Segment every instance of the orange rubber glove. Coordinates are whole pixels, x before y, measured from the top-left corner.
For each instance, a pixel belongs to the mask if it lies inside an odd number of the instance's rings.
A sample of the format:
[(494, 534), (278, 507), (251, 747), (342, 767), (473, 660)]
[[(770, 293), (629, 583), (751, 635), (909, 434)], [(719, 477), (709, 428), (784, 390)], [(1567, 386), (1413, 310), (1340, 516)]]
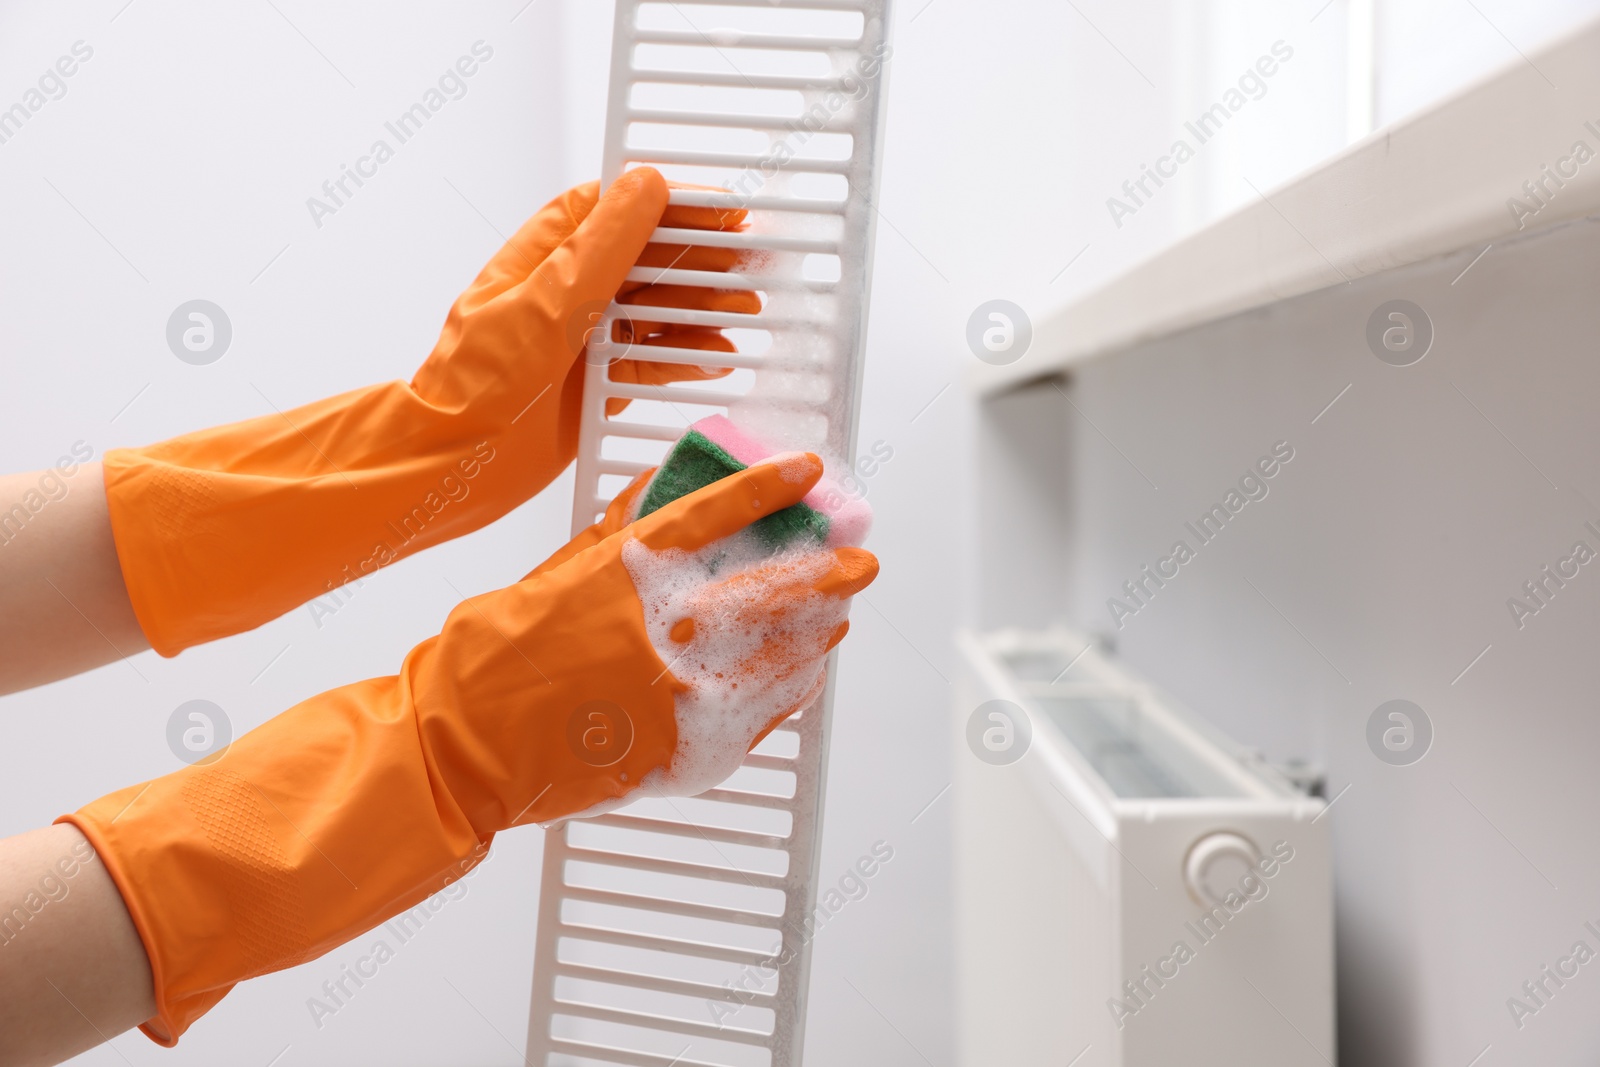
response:
[(845, 634), (849, 599), (876, 576), (875, 557), (860, 548), (793, 550), (772, 558), (751, 554), (754, 535), (737, 535), (747, 523), (799, 501), (822, 473), (817, 457), (796, 453), (752, 466), (597, 539), (594, 535), (624, 519), (642, 480), (582, 542), (513, 586), (469, 599), (452, 611), (440, 633), (411, 650), (397, 676), (366, 680), (311, 698), (238, 739), (218, 757), (103, 798), (68, 816), (104, 859), (140, 934), (152, 968), (159, 1015), (142, 1027), (156, 1041), (170, 1045), (239, 980), (308, 961), (421, 901), (478, 863), (497, 830), (605, 809), (644, 784), (670, 795), (697, 793), (729, 774), (756, 740), (820, 691), (826, 653)]
[[(322, 593), (426, 547), (480, 528), (530, 498), (572, 462), (576, 453), (587, 330), (608, 301), (750, 313), (761, 308), (755, 293), (623, 282), (633, 265), (728, 271), (739, 261), (737, 250), (646, 243), (656, 225), (705, 229), (738, 229), (744, 213), (667, 206), (667, 184), (656, 171), (640, 168), (618, 179), (602, 196), (593, 182), (551, 200), (500, 250), (452, 307), (437, 346), (410, 382), (394, 381), (142, 448), (109, 450), (103, 464), (115, 547), (136, 616), (149, 643), (162, 655), (260, 625)], [(640, 320), (617, 323), (616, 340), (727, 352), (735, 348), (718, 330)], [(613, 378), (647, 384), (719, 376), (720, 369), (624, 360), (611, 366)]]

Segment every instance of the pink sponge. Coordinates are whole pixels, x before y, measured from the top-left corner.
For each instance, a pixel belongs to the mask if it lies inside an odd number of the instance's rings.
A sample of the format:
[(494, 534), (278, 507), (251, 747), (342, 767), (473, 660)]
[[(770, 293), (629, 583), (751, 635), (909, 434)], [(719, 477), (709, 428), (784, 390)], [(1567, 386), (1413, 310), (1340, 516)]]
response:
[[(827, 543), (830, 547), (863, 544), (871, 525), (872, 513), (866, 501), (859, 496), (846, 491), (827, 473), (803, 499), (803, 503), (829, 519)], [(711, 415), (694, 423), (691, 428), (718, 446), (746, 467), (773, 456), (776, 451), (722, 415)]]

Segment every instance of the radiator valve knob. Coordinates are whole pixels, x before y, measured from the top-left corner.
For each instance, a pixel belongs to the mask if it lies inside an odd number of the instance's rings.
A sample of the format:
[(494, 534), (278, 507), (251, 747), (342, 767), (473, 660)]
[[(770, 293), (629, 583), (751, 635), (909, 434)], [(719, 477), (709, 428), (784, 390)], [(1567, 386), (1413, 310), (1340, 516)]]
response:
[(1205, 907), (1221, 904), (1230, 892), (1244, 893), (1240, 883), (1259, 863), (1260, 851), (1249, 838), (1234, 832), (1214, 832), (1199, 839), (1190, 849), (1184, 861), (1184, 880), (1191, 896)]

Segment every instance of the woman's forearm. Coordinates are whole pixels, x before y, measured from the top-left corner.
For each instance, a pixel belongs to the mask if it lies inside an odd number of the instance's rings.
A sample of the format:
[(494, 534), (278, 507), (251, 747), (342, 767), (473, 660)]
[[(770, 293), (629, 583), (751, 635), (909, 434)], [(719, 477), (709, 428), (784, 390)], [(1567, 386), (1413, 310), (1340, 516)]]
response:
[[(115, 884), (84, 836), (71, 825), (59, 825), (0, 840), (0, 1067), (56, 1063), (126, 1030), (155, 1014), (152, 981), (146, 954)], [(129, 601), (112, 537), (100, 463), (0, 476), (0, 694), (33, 687), (137, 653), (148, 648)]]
[(152, 979), (144, 948), (112, 879), (85, 837), (71, 825), (57, 825), (0, 840), (0, 1067), (30, 1067), (53, 1064), (95, 1046), (155, 1015)]
[(148, 649), (131, 605), (113, 541), (100, 463), (77, 465), (69, 475), (57, 470), (0, 476), (0, 693), (8, 693), (60, 679)]

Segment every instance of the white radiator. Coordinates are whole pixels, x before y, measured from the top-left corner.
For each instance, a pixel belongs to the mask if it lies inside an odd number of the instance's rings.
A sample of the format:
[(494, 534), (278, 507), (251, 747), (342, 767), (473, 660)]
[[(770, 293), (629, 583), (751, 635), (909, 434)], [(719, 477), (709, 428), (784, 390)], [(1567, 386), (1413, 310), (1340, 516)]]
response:
[[(635, 267), (630, 281), (759, 291), (764, 305), (756, 315), (651, 307), (649, 320), (723, 327), (741, 349), (736, 356), (667, 347), (590, 344), (573, 511), (574, 533), (592, 522), (627, 481), (656, 462), (692, 421), (722, 411), (774, 445), (817, 452), (836, 470), (853, 456), (870, 273), (885, 63), (887, 0), (703, 0), (684, 4), (617, 0), (603, 178), (608, 183), (633, 165), (655, 165), (667, 178), (731, 191), (673, 190), (671, 203), (748, 209), (749, 226), (738, 234), (658, 229), (657, 242), (735, 247), (752, 253), (738, 274)], [(799, 1067), (801, 1054), (833, 683), (820, 700), (769, 736), (724, 785), (690, 800), (647, 796), (621, 810), (554, 828), (546, 838), (526, 1062), (637, 1067)], [(616, 357), (732, 367), (726, 380), (661, 387), (611, 382), (605, 364)], [(590, 334), (605, 339), (624, 309), (612, 303)], [(632, 400), (622, 416), (606, 417), (607, 398)]]
[(1334, 1064), (1333, 920), (1329, 836), (1324, 804), (1114, 663), (1085, 639), (1066, 631), (963, 634), (964, 671), (954, 707), (961, 744), (955, 756), (959, 1064), (975, 1067), (1004, 1064), (1086, 1067), (1291, 1067)]

